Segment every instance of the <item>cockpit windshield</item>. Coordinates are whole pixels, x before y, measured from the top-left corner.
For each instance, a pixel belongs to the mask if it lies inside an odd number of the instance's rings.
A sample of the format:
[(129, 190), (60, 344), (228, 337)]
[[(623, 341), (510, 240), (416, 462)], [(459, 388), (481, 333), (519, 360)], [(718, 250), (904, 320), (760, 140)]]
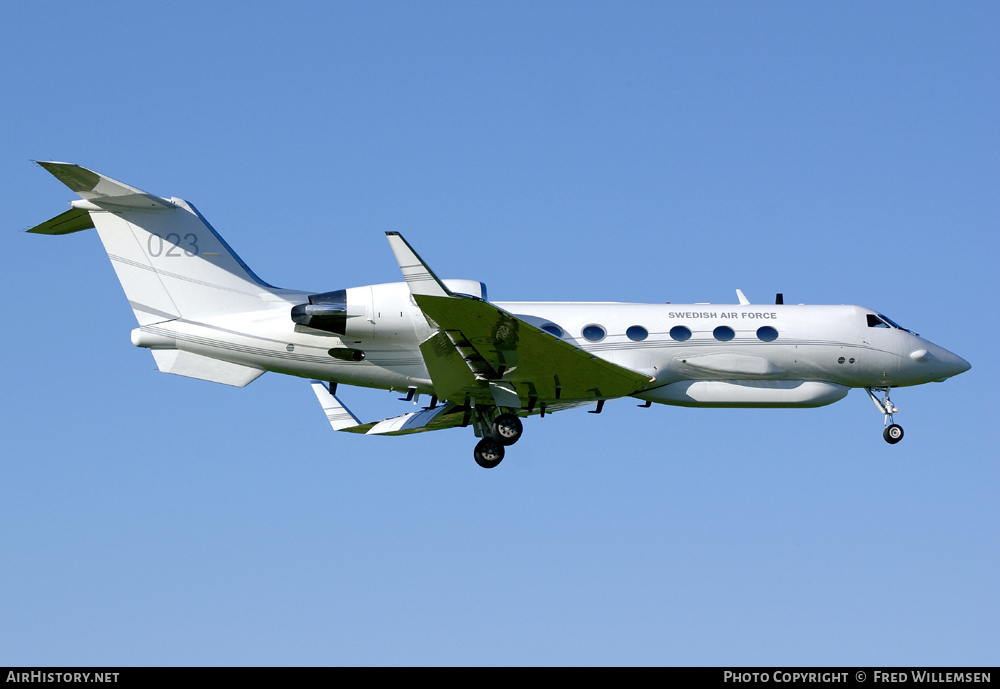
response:
[(908, 329), (904, 328), (893, 321), (883, 314), (873, 314), (869, 313), (867, 316), (867, 321), (868, 327), (876, 327), (898, 329), (906, 332), (910, 332)]

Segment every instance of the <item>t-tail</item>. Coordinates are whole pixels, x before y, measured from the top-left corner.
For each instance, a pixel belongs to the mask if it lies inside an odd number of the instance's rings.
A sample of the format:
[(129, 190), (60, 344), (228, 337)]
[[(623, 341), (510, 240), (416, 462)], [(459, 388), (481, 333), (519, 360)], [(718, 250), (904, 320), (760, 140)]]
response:
[[(95, 227), (114, 268), (143, 333), (155, 331), (156, 324), (178, 320), (200, 322), (216, 316), (274, 308), (279, 291), (258, 278), (188, 201), (158, 197), (76, 165), (54, 162), (38, 163), (82, 198), (71, 203), (71, 209), (27, 231), (40, 234), (63, 235)], [(264, 371), (219, 361), (167, 345), (150, 347), (161, 371), (235, 385), (245, 385)]]
[(178, 318), (199, 320), (217, 315), (268, 308), (274, 288), (260, 280), (232, 250), (192, 205), (180, 199), (157, 197), (77, 165), (53, 162), (38, 163), (83, 199), (72, 202), (70, 210), (27, 231), (42, 234), (66, 234), (90, 228), (96, 228), (140, 326)]

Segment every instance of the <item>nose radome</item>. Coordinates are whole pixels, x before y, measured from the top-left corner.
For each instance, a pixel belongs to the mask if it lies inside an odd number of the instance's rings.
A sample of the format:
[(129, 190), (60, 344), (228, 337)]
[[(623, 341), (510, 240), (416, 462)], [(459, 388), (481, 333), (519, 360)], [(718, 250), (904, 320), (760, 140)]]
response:
[(946, 350), (942, 350), (935, 358), (940, 362), (943, 374), (940, 380), (957, 375), (969, 370), (972, 366), (965, 359)]
[(956, 361), (956, 367), (955, 371), (950, 375), (957, 375), (971, 369), (971, 364), (962, 358), (956, 355), (952, 355)]
[(971, 366), (967, 361), (949, 351), (931, 344), (930, 349), (920, 348), (910, 351), (909, 358), (915, 362), (928, 365), (927, 372), (941, 375), (933, 380), (941, 381), (969, 370)]

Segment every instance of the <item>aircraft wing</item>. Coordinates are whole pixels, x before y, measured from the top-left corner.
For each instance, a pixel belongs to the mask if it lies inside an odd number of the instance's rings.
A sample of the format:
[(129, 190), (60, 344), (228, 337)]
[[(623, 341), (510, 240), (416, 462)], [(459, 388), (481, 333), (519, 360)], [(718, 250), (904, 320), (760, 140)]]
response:
[[(389, 435), (396, 436), (470, 425), (471, 413), (465, 406), (450, 403), (368, 423), (362, 423), (324, 383), (313, 380), (312, 387), (333, 430), (371, 435)], [(588, 402), (564, 402), (550, 405), (546, 411), (550, 413), (584, 405)], [(539, 414), (541, 409), (536, 409), (531, 413)], [(527, 412), (523, 411), (518, 415), (527, 416)]]
[(399, 233), (386, 233), (415, 301), (437, 333), (421, 344), (421, 352), (439, 399), (461, 400), (467, 396), (492, 398), (498, 406), (533, 409), (536, 402), (607, 399), (627, 396), (642, 389), (651, 382), (648, 376), (608, 362), (550, 334), (483, 300), (450, 292)]
[(447, 404), (368, 423), (361, 423), (323, 383), (313, 382), (312, 387), (331, 425), (334, 430), (373, 435), (403, 435), (467, 425), (469, 420), (463, 407), (452, 404)]

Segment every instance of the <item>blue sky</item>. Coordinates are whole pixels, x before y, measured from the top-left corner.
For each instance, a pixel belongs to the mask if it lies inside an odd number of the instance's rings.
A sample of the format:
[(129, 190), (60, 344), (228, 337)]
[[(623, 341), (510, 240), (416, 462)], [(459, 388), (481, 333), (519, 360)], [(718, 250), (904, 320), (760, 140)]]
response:
[[(10, 5), (0, 26), (3, 93), (0, 171), (8, 196), (2, 246), (4, 414), (0, 415), (0, 663), (8, 665), (337, 664), (995, 665), (1000, 611), (995, 424), (997, 243), (1000, 199), (1000, 10), (995, 3), (244, 3), (51, 3)], [(754, 302), (861, 303), (969, 359), (973, 370), (947, 382), (896, 391), (905, 441), (891, 448), (881, 438), (882, 418), (861, 390), (830, 407), (813, 410), (695, 410), (611, 402), (599, 417), (577, 410), (533, 420), (499, 469), (484, 472), (471, 461), (472, 432), (455, 430), (404, 438), (368, 438), (331, 432), (306, 381), (269, 374), (242, 390), (157, 373), (151, 356), (128, 341), (135, 321), (94, 232), (43, 238), (19, 232), (64, 210), (73, 194), (29, 160), (76, 162), (153, 193), (190, 199), (263, 280), (316, 292), (400, 279), (383, 232), (401, 231), (441, 276), (483, 279), (495, 300), (600, 300), (734, 303), (738, 287)], [(408, 409), (389, 392), (343, 390), (343, 397), (367, 420)]]

